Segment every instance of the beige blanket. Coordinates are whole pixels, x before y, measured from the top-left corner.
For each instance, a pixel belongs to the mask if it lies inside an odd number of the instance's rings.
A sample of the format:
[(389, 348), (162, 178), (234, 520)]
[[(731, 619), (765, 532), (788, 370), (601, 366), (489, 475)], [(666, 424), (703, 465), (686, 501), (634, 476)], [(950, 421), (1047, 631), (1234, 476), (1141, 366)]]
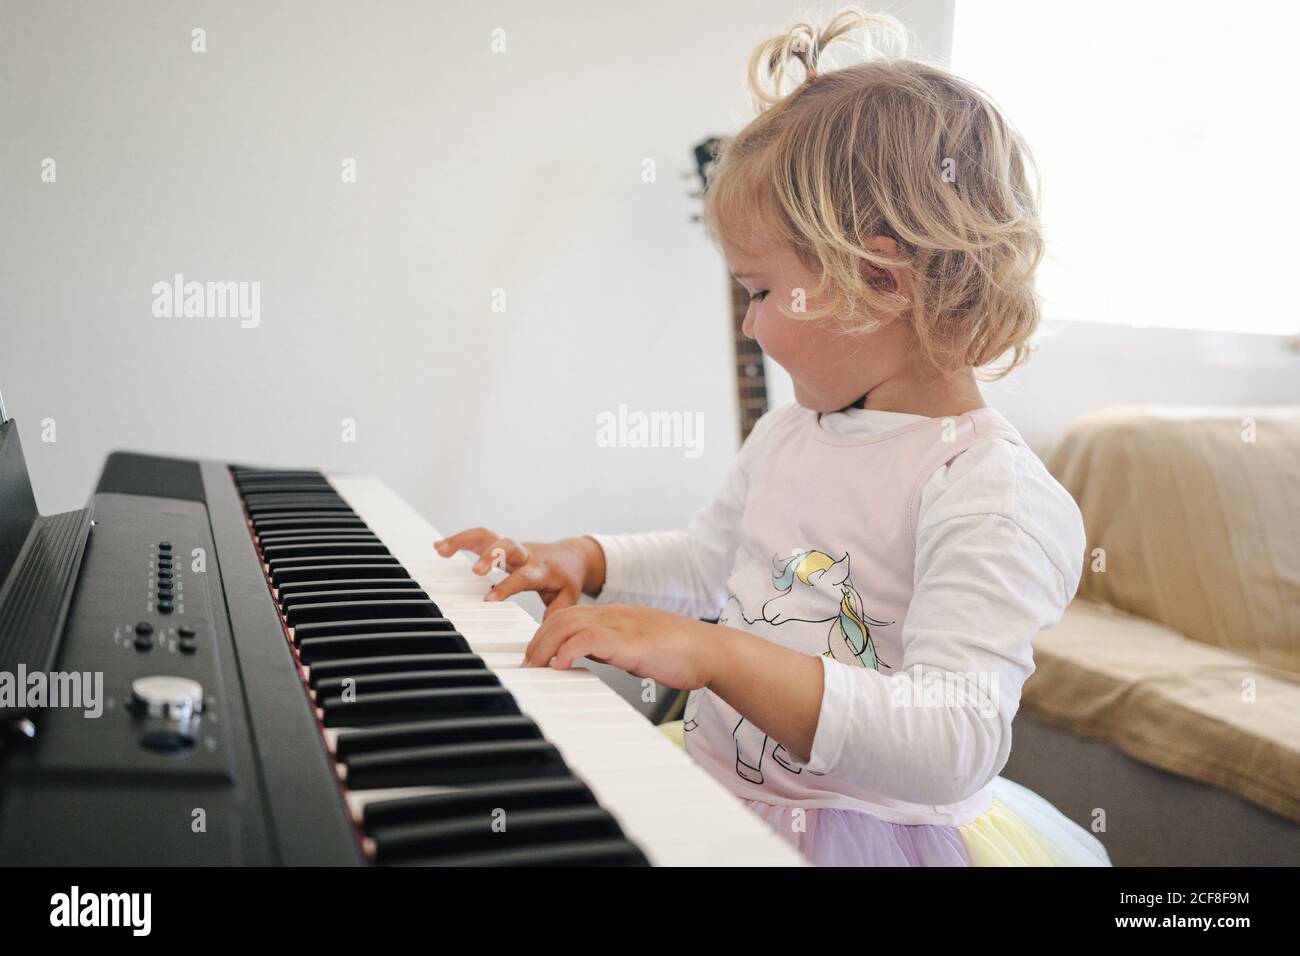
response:
[(1249, 409), (1144, 408), (1112, 410), (1083, 417), (1070, 428), (1048, 459), (1049, 468), (1074, 496), (1084, 514), (1089, 551), (1079, 595), (1167, 625), (1187, 637), (1207, 645), (1231, 650), (1278, 668), (1300, 674), (1300, 407)]
[(1039, 634), (1034, 643), (1036, 671), (1025, 686), (1020, 709), (1031, 717), (1105, 742), (1148, 764), (1229, 790), (1300, 823), (1300, 678), (1288, 671), (1260, 664), (1243, 656), (1188, 640), (1173, 630), (1106, 607), (1076, 599), (1057, 628)]

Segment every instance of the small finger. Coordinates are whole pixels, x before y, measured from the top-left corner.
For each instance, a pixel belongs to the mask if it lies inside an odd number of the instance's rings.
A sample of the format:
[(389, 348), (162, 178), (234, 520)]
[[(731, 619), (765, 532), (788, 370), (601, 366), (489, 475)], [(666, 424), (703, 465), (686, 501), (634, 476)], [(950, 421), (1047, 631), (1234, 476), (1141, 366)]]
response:
[(554, 649), (584, 624), (581, 608), (568, 608), (553, 615), (540, 626), (525, 651), (523, 666), (546, 666), (554, 654)]
[(499, 601), (521, 592), (538, 590), (543, 584), (543, 571), (535, 565), (525, 564), (494, 585), (484, 596), (484, 601)]
[(472, 570), (476, 573), (482, 575), (496, 569), (509, 571), (519, 567), (527, 562), (529, 554), (527, 549), (510, 538), (498, 538), (481, 551), (479, 559), (473, 566)]
[(448, 537), (435, 542), (434, 546), (440, 555), (449, 557), (461, 550), (468, 550), (478, 554), (492, 541), (499, 540), (500, 536), (489, 529), (478, 527), (460, 531)]
[(577, 604), (578, 596), (572, 588), (565, 588), (555, 594), (547, 604), (543, 617), (543, 621), (549, 619), (554, 613)]
[(572, 634), (555, 649), (549, 664), (556, 669), (571, 669), (574, 661), (583, 658), (600, 659), (609, 652), (604, 647), (605, 642), (603, 634), (598, 629), (586, 628)]

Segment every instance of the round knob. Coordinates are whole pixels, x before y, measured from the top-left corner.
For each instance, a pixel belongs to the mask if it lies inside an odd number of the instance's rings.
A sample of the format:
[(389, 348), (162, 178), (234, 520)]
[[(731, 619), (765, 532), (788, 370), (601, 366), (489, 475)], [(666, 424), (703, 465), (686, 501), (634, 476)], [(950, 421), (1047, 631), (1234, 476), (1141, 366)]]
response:
[(137, 679), (132, 684), (133, 701), (138, 711), (145, 716), (183, 721), (187, 720), (201, 711), (203, 702), (203, 688), (199, 683), (187, 678), (168, 676), (151, 676)]

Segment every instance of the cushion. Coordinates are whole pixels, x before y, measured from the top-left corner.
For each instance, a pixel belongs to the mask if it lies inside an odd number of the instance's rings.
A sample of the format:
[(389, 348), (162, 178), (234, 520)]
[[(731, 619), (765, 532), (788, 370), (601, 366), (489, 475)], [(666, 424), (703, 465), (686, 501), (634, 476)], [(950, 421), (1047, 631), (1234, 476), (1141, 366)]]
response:
[(1090, 414), (1074, 422), (1048, 457), (1048, 467), (1079, 504), (1087, 530), (1088, 552), (1079, 595), (1169, 626), (1194, 641), (1242, 654), (1268, 665), (1300, 673), (1300, 406), (1265, 408), (1121, 408)]
[(1174, 630), (1112, 608), (1075, 599), (1056, 628), (1039, 633), (1034, 640), (1035, 672), (1024, 687), (1020, 709), (1033, 718), (1104, 742), (1150, 765), (1229, 790), (1284, 817), (1300, 822), (1300, 677), (1285, 669), (1270, 667), (1248, 657), (1187, 639)]

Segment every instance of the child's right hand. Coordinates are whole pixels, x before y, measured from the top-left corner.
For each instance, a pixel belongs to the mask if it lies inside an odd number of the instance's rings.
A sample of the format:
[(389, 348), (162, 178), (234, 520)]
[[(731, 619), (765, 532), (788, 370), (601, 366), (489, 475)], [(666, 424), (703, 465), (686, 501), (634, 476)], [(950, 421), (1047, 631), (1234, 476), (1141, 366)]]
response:
[(554, 542), (525, 542), (521, 544), (482, 527), (462, 531), (433, 544), (442, 557), (449, 557), (461, 550), (469, 550), (480, 557), (473, 567), (475, 574), (484, 575), (495, 568), (509, 571), (508, 576), (493, 587), (485, 596), (486, 601), (497, 601), (523, 591), (536, 591), (546, 605), (544, 619), (560, 609), (576, 604), (582, 593), (595, 598), (603, 588), (606, 570), (603, 550), (592, 537), (567, 538)]

